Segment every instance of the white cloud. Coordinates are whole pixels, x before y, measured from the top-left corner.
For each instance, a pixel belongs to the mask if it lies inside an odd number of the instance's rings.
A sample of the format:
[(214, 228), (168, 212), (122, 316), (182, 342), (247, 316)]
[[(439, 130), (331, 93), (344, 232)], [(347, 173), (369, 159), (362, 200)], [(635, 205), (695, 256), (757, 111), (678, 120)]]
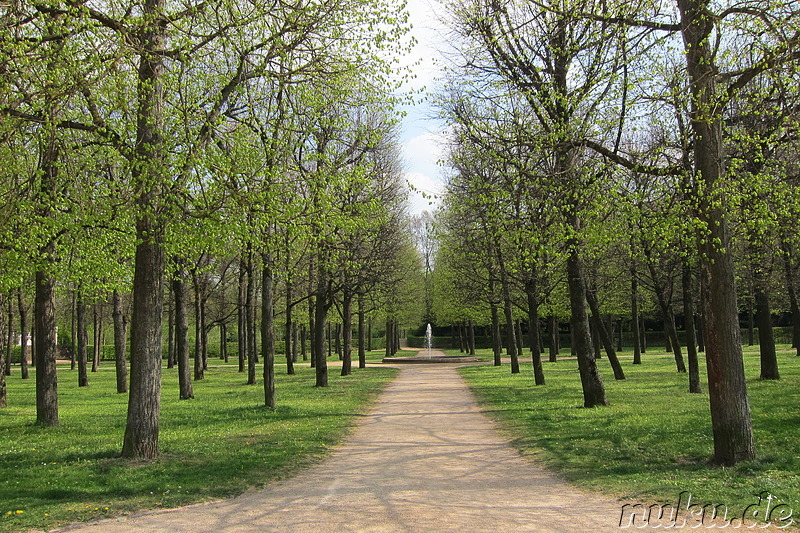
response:
[[(433, 118), (435, 114), (428, 101), (418, 99), (415, 105), (403, 106), (407, 114), (402, 123), (402, 147), (407, 169), (405, 176), (409, 190), (410, 212), (417, 215), (425, 210), (432, 211), (438, 206), (444, 189), (442, 175), (445, 170), (439, 163), (444, 154), (444, 126), (441, 121)], [(411, 52), (400, 63), (410, 68), (415, 77), (404, 86), (405, 90), (416, 91), (432, 91), (435, 87), (437, 78), (441, 77), (441, 66), (442, 50), (447, 48), (446, 30), (440, 20), (439, 12), (444, 9), (436, 0), (408, 0), (409, 21), (413, 27), (411, 33), (417, 42)]]
[(413, 172), (408, 172), (404, 174), (409, 194), (410, 214), (419, 214), (423, 211), (427, 211), (432, 212), (439, 206), (444, 188), (441, 182), (424, 174)]
[(407, 8), (409, 15), (409, 21), (412, 27), (410, 34), (417, 41), (408, 55), (401, 59), (401, 65), (411, 68), (414, 78), (405, 85), (407, 90), (430, 90), (434, 84), (434, 80), (440, 76), (442, 51), (447, 47), (446, 30), (440, 21), (440, 17), (437, 11), (442, 11), (442, 6), (435, 0), (408, 0)]
[(417, 214), (425, 210), (432, 211), (440, 204), (440, 198), (444, 191), (443, 176), (444, 169), (439, 163), (444, 154), (444, 140), (447, 132), (439, 131), (433, 132), (427, 131), (407, 140), (403, 146), (403, 150), (408, 169), (405, 175), (409, 190), (410, 210), (412, 214)]
[(444, 155), (444, 133), (440, 131), (438, 132), (424, 132), (406, 141), (403, 147), (403, 151), (407, 161), (410, 163), (410, 171), (415, 172), (432, 175), (438, 175), (441, 171), (439, 164)]

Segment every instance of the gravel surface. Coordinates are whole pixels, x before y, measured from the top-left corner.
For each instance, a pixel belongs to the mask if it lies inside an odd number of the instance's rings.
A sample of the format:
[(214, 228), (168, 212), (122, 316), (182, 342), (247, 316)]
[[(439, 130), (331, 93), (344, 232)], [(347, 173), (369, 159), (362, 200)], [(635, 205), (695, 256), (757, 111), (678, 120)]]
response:
[(113, 520), (71, 526), (64, 530), (94, 532), (350, 532), (477, 532), (560, 531), (581, 532), (618, 530), (622, 503), (576, 489), (519, 454), (497, 432), (494, 423), (481, 412), (453, 364), (428, 364), (402, 366), (398, 378), (390, 384), (370, 413), (362, 418), (353, 433), (328, 459), (293, 478), (231, 500), (162, 511), (148, 512)]

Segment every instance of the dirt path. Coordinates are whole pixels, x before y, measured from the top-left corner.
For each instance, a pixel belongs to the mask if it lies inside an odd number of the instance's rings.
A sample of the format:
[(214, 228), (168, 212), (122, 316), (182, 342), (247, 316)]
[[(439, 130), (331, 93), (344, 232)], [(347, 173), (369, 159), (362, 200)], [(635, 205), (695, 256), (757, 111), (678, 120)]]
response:
[(618, 530), (621, 504), (576, 490), (518, 455), (497, 433), (491, 421), (479, 409), (453, 364), (403, 365), (399, 377), (389, 386), (372, 411), (364, 418), (348, 440), (323, 462), (292, 479), (270, 485), (267, 489), (228, 501), (150, 513), (87, 525), (69, 527), (69, 531), (104, 532), (310, 532), (347, 531), (370, 532), (442, 532), (591, 531)]

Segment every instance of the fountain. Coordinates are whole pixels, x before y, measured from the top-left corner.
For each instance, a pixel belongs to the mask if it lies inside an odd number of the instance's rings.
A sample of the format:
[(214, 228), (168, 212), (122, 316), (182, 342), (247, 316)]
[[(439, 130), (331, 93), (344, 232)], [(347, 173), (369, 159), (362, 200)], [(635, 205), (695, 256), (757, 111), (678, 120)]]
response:
[(432, 328), (430, 323), (427, 324), (425, 339), (425, 347), (427, 351), (427, 354), (430, 358), (432, 349)]
[(419, 349), (418, 353), (412, 356), (390, 357), (383, 358), (382, 362), (392, 364), (423, 363), (458, 363), (477, 362), (478, 358), (474, 356), (456, 355), (446, 355), (437, 349), (434, 355), (432, 327), (428, 322), (425, 332), (425, 343), (423, 349)]

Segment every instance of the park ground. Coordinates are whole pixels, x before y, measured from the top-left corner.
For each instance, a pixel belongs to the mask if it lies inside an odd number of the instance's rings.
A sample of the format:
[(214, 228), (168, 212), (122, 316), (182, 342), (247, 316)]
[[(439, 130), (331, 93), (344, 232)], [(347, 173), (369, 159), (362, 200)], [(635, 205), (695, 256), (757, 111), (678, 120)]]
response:
[[(297, 377), (279, 376), (279, 408), (272, 412), (259, 406), (260, 387), (246, 387), (234, 367), (213, 367), (205, 381), (196, 384), (196, 400), (181, 402), (168, 396), (174, 385), (166, 375), (161, 459), (151, 464), (129, 465), (116, 458), (124, 420), (124, 396), (114, 394), (111, 366), (94, 375), (89, 390), (73, 387), (70, 370), (61, 368), (62, 426), (55, 431), (34, 427), (25, 387), (12, 375), (9, 396), (12, 406), (2, 416), (0, 501), (5, 503), (0, 531), (52, 528), (60, 524), (112, 517), (149, 509), (160, 509), (227, 498), (246, 492), (247, 499), (302, 471), (311, 472), (322, 457), (327, 465), (339, 452), (347, 455), (347, 444), (331, 456), (329, 450), (352, 430), (354, 420), (365, 420), (365, 407), (397, 372), (378, 363), (380, 355), (371, 353), (369, 368), (349, 378), (332, 378), (330, 390), (313, 389), (311, 370), (300, 365)], [(545, 363), (546, 387), (533, 387), (529, 364), (522, 364), (522, 373), (512, 377), (508, 365), (471, 367), (461, 370), (487, 413), (500, 426), (501, 441), (510, 443), (528, 464), (542, 464), (581, 491), (596, 493), (591, 502), (634, 502), (675, 502), (681, 493), (691, 494), (695, 502), (724, 503), (739, 514), (766, 491), (790, 509), (798, 510), (800, 455), (797, 412), (800, 378), (800, 361), (785, 347), (780, 353), (782, 377), (780, 382), (749, 381), (755, 433), (759, 449), (758, 460), (727, 469), (708, 464), (711, 447), (707, 396), (685, 393), (686, 375), (676, 373), (670, 356), (648, 354), (643, 365), (635, 368), (623, 355), (629, 379), (615, 383), (601, 360), (611, 407), (598, 409), (580, 409), (580, 388), (574, 360)], [(745, 358), (749, 376), (757, 376), (757, 354), (750, 348)], [(532, 479), (529, 486), (517, 487), (523, 501), (536, 487)]]

